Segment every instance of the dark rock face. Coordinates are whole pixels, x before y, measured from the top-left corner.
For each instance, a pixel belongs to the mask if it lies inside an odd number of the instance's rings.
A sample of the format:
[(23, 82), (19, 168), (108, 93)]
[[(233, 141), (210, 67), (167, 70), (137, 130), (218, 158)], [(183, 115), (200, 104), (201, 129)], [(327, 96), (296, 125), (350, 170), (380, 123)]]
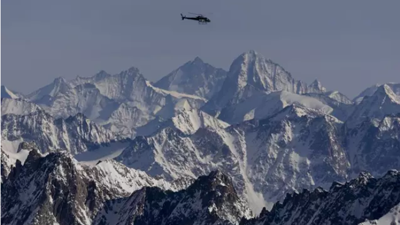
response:
[[(388, 169), (395, 168), (400, 168), (400, 164), (399, 160), (400, 154), (400, 117), (396, 116), (385, 116), (378, 124), (369, 118), (365, 119), (357, 126), (353, 128), (347, 128), (346, 132), (347, 134), (343, 145), (348, 149), (348, 153), (352, 166), (352, 170), (356, 173), (363, 171), (369, 171), (375, 175), (383, 175)], [(358, 142), (353, 140), (359, 140)]]
[(328, 192), (318, 187), (312, 192), (305, 190), (299, 194), (288, 194), (283, 202), (275, 204), (271, 211), (263, 210), (258, 218), (247, 220), (245, 219), (241, 221), (241, 225), (259, 224), (270, 225), (274, 224), (278, 225), (293, 224), (358, 224), (368, 220), (373, 220), (378, 219), (386, 214), (395, 206), (400, 203), (400, 171), (389, 171), (386, 175), (379, 179), (373, 178), (369, 173), (361, 173), (358, 178), (350, 181), (344, 184), (334, 183)]
[[(116, 162), (101, 162), (94, 167), (86, 167), (77, 163), (70, 154), (63, 152), (50, 153), (45, 156), (41, 155), (37, 149), (31, 149), (28, 156), (23, 165), (18, 160), (8, 173), (4, 173), (1, 193), (2, 207), (2, 224), (58, 224), (62, 225), (73, 224), (131, 224), (159, 224), (163, 222), (174, 224), (201, 222), (205, 221), (209, 224), (231, 224), (237, 222), (244, 216), (248, 219), (251, 212), (238, 196), (229, 178), (219, 171), (213, 172), (209, 175), (201, 177), (196, 180), (177, 180), (171, 184), (171, 190), (162, 189), (154, 186), (163, 182), (149, 177), (141, 172), (134, 176), (131, 170)], [(125, 185), (121, 183), (106, 183), (117, 175), (117, 171), (129, 181)], [(139, 190), (132, 193), (125, 192), (130, 181)], [(186, 190), (177, 191), (178, 187), (182, 188), (187, 184), (191, 184)], [(109, 170), (111, 166), (116, 170)]]
[[(2, 189), (1, 193), (2, 213), (2, 224), (58, 224), (62, 225), (73, 224), (92, 224), (92, 221), (107, 200), (128, 197), (133, 191), (142, 187), (158, 185), (164, 188), (168, 185), (149, 177), (144, 173), (129, 169), (112, 160), (99, 163), (93, 167), (81, 165), (69, 154), (65, 152), (50, 153), (45, 156), (41, 155), (37, 149), (31, 149), (23, 165), (18, 159), (13, 167), (11, 163), (6, 164), (7, 157), (2, 162)], [(175, 188), (181, 187), (186, 183), (176, 183)]]
[[(248, 217), (252, 214), (239, 198), (233, 186), (231, 181), (226, 175), (219, 171), (213, 171), (209, 175), (200, 177), (191, 185), (186, 189), (178, 192), (164, 191), (155, 187), (146, 187), (133, 193), (130, 197), (123, 199), (112, 200), (106, 203), (102, 211), (96, 219), (96, 223), (101, 224), (144, 224), (148, 225), (153, 224), (236, 224), (243, 216)], [(109, 218), (119, 218), (114, 221), (110, 221)]]
[[(120, 164), (105, 164), (101, 162), (94, 167), (85, 167), (78, 164), (70, 154), (59, 152), (43, 156), (36, 149), (32, 149), (23, 165), (18, 161), (9, 171), (8, 176), (2, 176), (3, 181), (1, 194), (2, 212), (2, 224), (80, 224), (84, 225), (95, 224), (109, 225), (114, 224), (147, 224), (231, 224), (254, 225), (263, 224), (267, 225), (306, 224), (358, 224), (368, 220), (376, 220), (389, 213), (391, 209), (400, 203), (400, 172), (395, 170), (388, 171), (382, 178), (374, 178), (371, 174), (363, 172), (357, 178), (343, 184), (333, 183), (328, 192), (319, 187), (313, 191), (304, 190), (300, 193), (287, 194), (283, 202), (276, 203), (270, 211), (263, 209), (260, 215), (254, 218), (251, 212), (245, 203), (239, 196), (230, 178), (222, 172), (217, 170), (193, 180), (177, 180), (171, 185), (182, 186), (190, 184), (187, 188), (178, 190), (174, 189), (168, 190), (155, 186), (157, 181), (144, 175), (138, 175), (133, 181), (129, 169)], [(111, 166), (123, 172), (122, 176), (129, 177), (128, 181), (137, 183), (138, 188), (133, 193), (123, 192), (127, 187), (118, 183), (113, 184), (105, 182), (110, 175), (117, 176), (115, 172), (108, 174), (103, 169)]]
[(1, 182), (2, 184), (4, 180), (7, 179), (8, 176), (13, 166), (13, 163), (8, 154), (2, 150), (1, 151)]
[(51, 153), (46, 157), (42, 157), (35, 149), (30, 152), (23, 166), (19, 164), (12, 170), (8, 178), (2, 186), (2, 222), (6, 224), (52, 224), (56, 223), (63, 224), (82, 224), (91, 213), (85, 210), (85, 200), (88, 193), (87, 187), (89, 182), (70, 158), (61, 153)]

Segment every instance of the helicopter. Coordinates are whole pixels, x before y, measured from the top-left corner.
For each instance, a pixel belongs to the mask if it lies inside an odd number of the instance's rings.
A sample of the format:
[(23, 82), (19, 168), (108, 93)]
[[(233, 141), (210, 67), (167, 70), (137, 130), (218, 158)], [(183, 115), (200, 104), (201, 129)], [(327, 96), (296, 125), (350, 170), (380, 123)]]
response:
[(206, 24), (212, 21), (210, 19), (206, 17), (201, 14), (191, 13), (188, 14), (193, 14), (198, 16), (194, 17), (187, 17), (181, 14), (181, 16), (182, 20), (186, 19), (190, 20), (194, 20), (198, 21), (199, 24)]

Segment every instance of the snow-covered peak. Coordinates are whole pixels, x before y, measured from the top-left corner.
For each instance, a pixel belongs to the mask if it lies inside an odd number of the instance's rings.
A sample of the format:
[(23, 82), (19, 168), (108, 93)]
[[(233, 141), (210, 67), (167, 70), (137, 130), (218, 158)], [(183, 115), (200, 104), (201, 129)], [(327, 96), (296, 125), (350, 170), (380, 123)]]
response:
[(366, 89), (353, 99), (356, 103), (360, 103), (364, 97), (371, 96), (376, 92), (378, 88), (384, 85), (389, 86), (396, 95), (400, 96), (400, 83), (388, 82), (389, 83), (381, 84), (376, 84)]
[(375, 95), (383, 96), (386, 97), (386, 96), (390, 98), (390, 100), (398, 104), (400, 104), (400, 96), (395, 93), (389, 85), (385, 84), (377, 88), (377, 89), (374, 94)]
[(93, 78), (95, 81), (99, 81), (100, 80), (105, 79), (111, 76), (110, 74), (103, 70), (100, 71), (96, 74), (95, 74)]
[(3, 85), (1, 85), (1, 98), (7, 98), (16, 99), (20, 98), (17, 94), (13, 93), (13, 92)]
[(2, 127), (2, 145), (9, 150), (7, 151), (15, 152), (19, 144), (24, 141), (30, 141), (35, 142), (38, 147), (45, 152), (63, 149), (75, 154), (89, 150), (93, 150), (103, 144), (117, 140), (112, 133), (99, 125), (92, 122), (86, 118), (83, 114), (79, 114), (76, 116), (72, 116), (64, 120), (63, 118), (56, 119), (49, 114), (42, 110), (38, 110), (28, 114), (8, 114), (2, 115), (2, 119), (1, 123)]
[(216, 118), (211, 116), (204, 112), (196, 109), (190, 108), (192, 109), (185, 109), (180, 111), (172, 118), (173, 126), (181, 131), (186, 134), (191, 134), (195, 133), (198, 129), (203, 128), (208, 128), (212, 130), (216, 130), (223, 129), (229, 126), (229, 124)]
[(206, 99), (203, 98), (195, 95), (185, 94), (186, 93), (181, 93), (174, 91), (169, 91), (164, 89), (158, 88), (153, 86), (150, 81), (146, 81), (146, 85), (151, 88), (156, 92), (161, 94), (164, 95), (168, 96), (169, 95), (174, 97), (178, 99), (189, 98), (204, 101), (205, 103)]
[(194, 95), (209, 99), (221, 88), (222, 83), (226, 77), (226, 73), (223, 69), (217, 68), (205, 62), (197, 56), (194, 60), (188, 62), (183, 65), (162, 78), (154, 84), (154, 86), (160, 88), (168, 90), (173, 91)]
[(56, 77), (53, 82), (54, 85), (56, 86), (61, 85), (67, 83), (66, 79), (62, 77)]
[(320, 81), (316, 79), (316, 80), (313, 81), (308, 87), (308, 93), (323, 93), (327, 91), (325, 87), (323, 87)]
[(263, 59), (263, 56), (259, 55), (259, 53), (257, 51), (253, 50), (249, 50), (241, 54), (241, 56), (249, 59), (255, 59), (257, 57), (262, 57)]
[(204, 61), (199, 57), (195, 57), (195, 59), (190, 62), (193, 64), (201, 64), (199, 65), (204, 64)]
[[(154, 87), (140, 72), (136, 67), (132, 67), (119, 73), (111, 75), (104, 71), (102, 71), (91, 77), (80, 77), (68, 82), (63, 79), (57, 79), (51, 84), (38, 90), (31, 95), (31, 100), (40, 106), (56, 118), (66, 118), (77, 114), (82, 113), (95, 123), (100, 123), (120, 136), (131, 138), (135, 136), (137, 128), (144, 125), (157, 117), (161, 117), (166, 120), (174, 116), (174, 109), (176, 104), (185, 99), (190, 103), (192, 107), (200, 108), (207, 100), (198, 96)], [(195, 80), (191, 84), (196, 84)]]
[(397, 115), (400, 111), (400, 96), (395, 94), (390, 86), (390, 85), (385, 84), (378, 87), (374, 93), (370, 96), (365, 96), (359, 104), (355, 106), (355, 108), (353, 112), (350, 116), (347, 122), (348, 127), (354, 127), (358, 124), (363, 121), (367, 118), (371, 119), (375, 119), (382, 120), (385, 116), (390, 115)]
[[(138, 68), (132, 66), (126, 70), (122, 71), (118, 74), (115, 76), (124, 79), (134, 80), (138, 80), (141, 79), (146, 80)], [(111, 76), (108, 76), (104, 74), (105, 78), (109, 78)]]
[(232, 63), (227, 76), (219, 92), (215, 94), (203, 108), (203, 110), (212, 115), (216, 115), (220, 113), (222, 109), (233, 105), (240, 104), (252, 98), (257, 95), (279, 91), (285, 91), (293, 93), (306, 93), (308, 88), (306, 84), (296, 80), (284, 68), (254, 51), (248, 51), (237, 57)]
[(326, 92), (326, 95), (330, 98), (340, 103), (351, 105), (349, 104), (353, 104), (353, 101), (351, 100), (346, 96), (338, 91), (328, 91), (330, 92)]
[(56, 77), (53, 82), (28, 95), (27, 96), (28, 99), (32, 101), (39, 101), (43, 98), (45, 97), (49, 98), (50, 97), (54, 97), (60, 93), (66, 93), (71, 87), (69, 83), (63, 78), (61, 77)]
[(288, 72), (281, 66), (269, 59), (267, 59), (262, 55), (252, 50), (251, 50), (242, 54), (234, 60), (230, 67), (227, 80), (230, 80), (231, 84), (229, 85), (235, 84), (239, 90), (248, 86), (252, 86), (257, 89), (268, 92), (275, 91), (287, 91), (295, 93), (301, 93), (306, 92), (307, 87), (302, 83), (294, 80), (290, 73)]
[(130, 68), (119, 73), (111, 76), (106, 73), (100, 73), (94, 77), (91, 83), (95, 85), (102, 95), (112, 99), (120, 101), (125, 100), (137, 98), (144, 93), (140, 94), (137, 92), (144, 92), (146, 85), (146, 80), (144, 77), (136, 67), (130, 67)]
[(176, 112), (189, 111), (195, 109), (195, 107), (191, 105), (191, 104), (187, 99), (183, 99), (179, 101), (178, 102), (175, 106), (174, 108)]
[(273, 85), (271, 79), (274, 75), (275, 69), (277, 65), (270, 60), (267, 60), (262, 56), (251, 50), (242, 54), (235, 59), (231, 65), (229, 70), (228, 77), (229, 80), (232, 80), (237, 87), (235, 88), (241, 89), (249, 85), (255, 86), (257, 88), (267, 91), (273, 91)]
[(39, 106), (35, 104), (22, 99), (21, 99), (2, 98), (1, 101), (1, 115), (9, 114), (22, 115), (26, 115), (42, 110)]

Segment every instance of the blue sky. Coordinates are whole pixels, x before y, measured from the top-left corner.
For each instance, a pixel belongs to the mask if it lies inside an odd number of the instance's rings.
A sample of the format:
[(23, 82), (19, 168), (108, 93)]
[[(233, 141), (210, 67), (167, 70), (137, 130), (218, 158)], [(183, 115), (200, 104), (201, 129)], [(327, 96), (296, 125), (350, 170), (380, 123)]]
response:
[[(138, 67), (147, 79), (155, 81), (186, 62), (198, 56), (214, 66), (229, 69), (230, 64), (239, 54), (252, 49), (281, 65), (296, 78), (309, 83), (318, 78), (329, 90), (339, 90), (350, 97), (354, 97), (365, 88), (376, 83), (393, 82), (400, 82), (400, 31), (399, 27), (400, 15), (400, 1), (394, 0), (381, 1), (365, 0), (343, 1), (320, 1), (314, 0), (292, 1), (225, 1), (211, 0), (195, 1), (189, 0), (149, 1), (119, 0), (71, 0), (65, 1), (43, 0), (14, 0), (2, 2), (2, 84), (17, 91), (28, 93), (51, 82), (56, 76), (71, 79), (77, 76), (91, 76), (101, 70), (105, 70), (110, 73), (117, 73), (132, 66)], [(206, 13), (213, 22), (204, 27), (194, 22), (180, 20), (180, 14), (189, 12)]]

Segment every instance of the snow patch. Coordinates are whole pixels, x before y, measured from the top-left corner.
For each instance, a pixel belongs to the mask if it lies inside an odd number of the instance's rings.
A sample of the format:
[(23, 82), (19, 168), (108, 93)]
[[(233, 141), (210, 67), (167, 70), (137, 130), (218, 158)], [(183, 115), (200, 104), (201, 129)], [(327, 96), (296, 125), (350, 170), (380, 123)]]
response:
[(108, 146), (104, 146), (94, 150), (80, 153), (74, 156), (76, 160), (80, 162), (82, 164), (91, 165), (95, 165), (98, 163), (97, 162), (109, 159), (113, 159), (119, 156), (125, 148), (129, 146), (129, 142), (117, 142), (113, 143), (109, 143)]

